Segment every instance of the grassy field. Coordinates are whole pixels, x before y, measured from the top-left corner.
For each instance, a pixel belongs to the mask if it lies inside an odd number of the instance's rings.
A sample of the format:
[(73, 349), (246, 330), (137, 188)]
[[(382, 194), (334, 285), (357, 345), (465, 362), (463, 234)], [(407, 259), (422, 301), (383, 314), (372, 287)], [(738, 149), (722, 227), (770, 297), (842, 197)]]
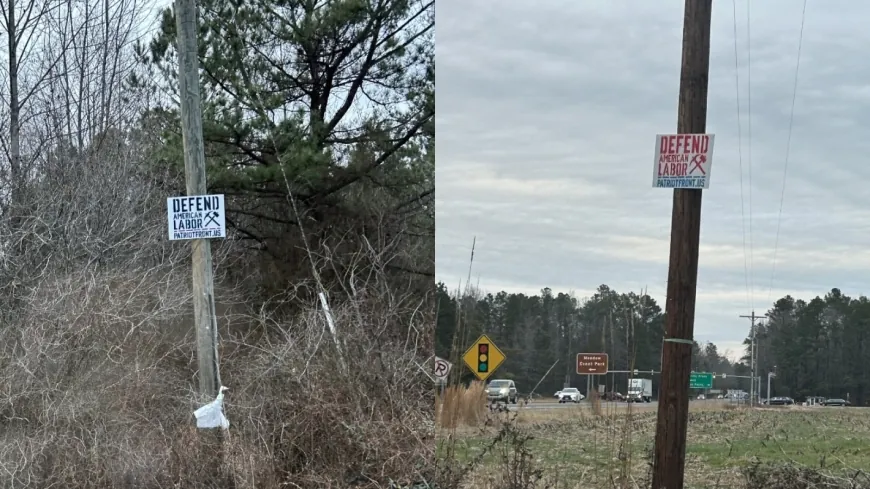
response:
[[(461, 485), (468, 488), (521, 489), (550, 487), (556, 489), (597, 488), (649, 488), (650, 455), (655, 431), (655, 411), (635, 408), (629, 416), (625, 410), (605, 407), (597, 416), (586, 406), (574, 408), (551, 410), (529, 410), (508, 414), (489, 415), (481, 427), (460, 427), (439, 430), (438, 456), (442, 465), (468, 468)], [(870, 478), (864, 473), (870, 470), (870, 411), (862, 409), (812, 408), (754, 409), (726, 409), (720, 405), (707, 409), (699, 403), (690, 414), (685, 478), (687, 488), (799, 489), (819, 487), (870, 487)]]

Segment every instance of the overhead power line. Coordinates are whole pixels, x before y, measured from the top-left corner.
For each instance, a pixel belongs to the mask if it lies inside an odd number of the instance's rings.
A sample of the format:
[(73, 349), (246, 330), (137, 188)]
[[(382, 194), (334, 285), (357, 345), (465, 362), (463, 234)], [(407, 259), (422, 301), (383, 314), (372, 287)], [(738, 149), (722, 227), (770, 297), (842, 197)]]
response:
[(733, 14), (733, 30), (734, 50), (735, 72), (735, 84), (737, 116), (738, 148), (738, 158), (740, 177), (740, 192), (741, 218), (743, 245), (744, 263), (744, 273), (745, 279), (747, 308), (751, 310), (752, 306), (750, 296), (749, 273), (746, 226), (745, 204), (743, 174), (742, 133), (742, 120), (740, 97), (740, 87), (739, 64), (738, 46), (737, 17), (736, 0), (732, 0)]
[(749, 265), (750, 287), (750, 307), (754, 310), (754, 250), (753, 227), (753, 208), (752, 163), (752, 127), (751, 78), (751, 1), (747, 0), (746, 22), (747, 54), (747, 127), (748, 163), (748, 181), (749, 189), (748, 193), (749, 221)]
[(778, 213), (771, 275), (767, 300), (769, 302), (771, 297), (776, 269), (776, 264), (782, 217), (782, 213), (787, 179), (787, 173), (789, 161), (796, 101), (796, 96), (799, 78), (799, 73), (806, 16), (807, 0), (803, 0), (803, 4), (799, 37), (797, 55), (790, 114), (787, 141), (785, 152), (785, 157), (779, 209)]

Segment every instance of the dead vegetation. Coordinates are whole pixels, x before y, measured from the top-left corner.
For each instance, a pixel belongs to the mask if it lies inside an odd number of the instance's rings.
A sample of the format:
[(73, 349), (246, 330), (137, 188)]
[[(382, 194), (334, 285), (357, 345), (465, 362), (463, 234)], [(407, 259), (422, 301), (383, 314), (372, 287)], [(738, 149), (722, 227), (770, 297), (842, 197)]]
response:
[(467, 386), (450, 386), (436, 394), (435, 403), (436, 425), (444, 429), (455, 429), (461, 426), (471, 427), (478, 426), (487, 418), (485, 383), (476, 381)]
[[(631, 412), (602, 401), (599, 410), (588, 404), (553, 410), (521, 410), (510, 413), (490, 413), (474, 428), (454, 429), (438, 426), (438, 480), (466, 488), (509, 489), (649, 488), (651, 456), (656, 414), (654, 410), (633, 407)], [(693, 403), (690, 417), (686, 469), (686, 488), (755, 489), (870, 488), (870, 449), (862, 441), (870, 432), (870, 426), (862, 410), (800, 409), (736, 409), (729, 405), (715, 407), (712, 403)]]
[[(216, 288), (220, 331), (222, 380), (229, 388), (225, 408), (231, 423), (222, 473), (208, 473), (192, 413), (205, 400), (195, 396), (196, 364), (191, 305), (189, 244), (165, 241), (165, 197), (176, 184), (170, 174), (156, 175), (133, 163), (148, 153), (129, 138), (122, 149), (104, 149), (90, 160), (58, 159), (57, 163), (92, 163), (88, 171), (59, 173), (29, 188), (29, 214), (22, 218), (0, 220), (5, 233), (0, 290), (0, 328), (5, 340), (0, 348), (0, 488), (100, 488), (233, 487), (242, 488), (408, 487), (433, 478), (434, 424), (431, 383), (424, 367), (431, 350), (432, 312), (430, 296), (389, 279), (383, 270), (370, 265), (366, 280), (354, 281), (354, 291), (329, 297), (347, 367), (343, 368), (309, 284), (300, 281), (297, 288), (266, 299), (251, 284), (259, 280), (244, 251), (229, 242), (216, 248)], [(385, 258), (361, 253), (356, 261), (370, 264)], [(122, 199), (137, 212), (118, 212), (117, 199)], [(328, 263), (328, 250), (317, 250)]]
[[(134, 164), (116, 164), (89, 171), (56, 174), (42, 186), (32, 185), (33, 212), (8, 228), (6, 244), (16, 251), (5, 254), (2, 329), (5, 340), (0, 352), (0, 488), (104, 488), (229, 487), (245, 488), (404, 487), (433, 478), (434, 430), (431, 382), (423, 368), (431, 349), (432, 311), (427, 295), (402, 289), (376, 270), (354, 284), (354, 293), (330, 297), (347, 369), (342, 368), (322, 314), (306, 285), (266, 300), (247, 284), (258, 281), (254, 273), (246, 273), (243, 281), (232, 278), (249, 267), (246, 255), (230, 243), (215, 249), (222, 380), (229, 388), (226, 403), (230, 425), (222, 474), (208, 473), (191, 412), (204, 400), (195, 396), (196, 364), (191, 305), (189, 244), (165, 241), (165, 188)], [(103, 152), (95, 157), (135, 162), (139, 148), (128, 146), (124, 153)], [(121, 194), (138, 213), (120, 213), (110, 203)], [(112, 188), (112, 194), (99, 196), (98, 188)], [(359, 262), (376, 259), (361, 253)]]
[[(9, 339), (0, 355), (0, 479), (3, 487), (89, 487), (102, 488), (215, 487), (216, 480), (232, 479), (237, 487), (386, 487), (391, 481), (406, 484), (430, 478), (433, 438), (431, 391), (419, 366), (425, 359), (425, 317), (416, 325), (420, 332), (397, 342), (367, 326), (380, 318), (362, 300), (334, 308), (350, 366), (348, 373), (339, 368), (334, 347), (325, 335), (322, 318), (315, 309), (282, 319), (263, 310), (258, 315), (239, 304), (227, 309), (221, 317), (223, 382), (232, 388), (227, 397), (227, 412), (231, 422), (224, 475), (204, 473), (191, 413), (199, 401), (191, 390), (195, 383), (195, 348), (190, 325), (185, 266), (176, 269), (91, 272), (63, 278), (44, 277), (43, 285), (24, 299), (26, 306), (3, 329)], [(227, 299), (234, 292), (226, 290), (219, 295)]]

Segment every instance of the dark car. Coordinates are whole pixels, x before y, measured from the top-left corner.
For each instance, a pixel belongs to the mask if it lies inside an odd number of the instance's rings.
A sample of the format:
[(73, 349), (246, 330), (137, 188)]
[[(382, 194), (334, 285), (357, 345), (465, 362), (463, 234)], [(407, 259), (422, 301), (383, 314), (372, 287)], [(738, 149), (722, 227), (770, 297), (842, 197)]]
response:
[(607, 391), (603, 396), (604, 401), (613, 401), (620, 402), (625, 400), (625, 396), (618, 392), (614, 391)]
[(824, 406), (838, 406), (842, 407), (849, 406), (852, 404), (850, 402), (843, 399), (835, 398), (825, 400), (822, 404)]

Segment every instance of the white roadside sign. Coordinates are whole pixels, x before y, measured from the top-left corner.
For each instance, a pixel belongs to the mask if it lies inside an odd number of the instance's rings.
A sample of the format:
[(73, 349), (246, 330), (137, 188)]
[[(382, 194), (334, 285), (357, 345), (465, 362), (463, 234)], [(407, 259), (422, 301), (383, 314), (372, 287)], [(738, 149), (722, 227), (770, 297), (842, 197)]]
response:
[(655, 157), (653, 172), (653, 188), (662, 188), (708, 189), (710, 185), (714, 134), (672, 134), (670, 135), (657, 135)]
[(209, 195), (174, 197), (167, 198), (168, 232), (169, 240), (177, 240), (225, 238), (226, 232), (224, 198), (223, 194)]
[(435, 357), (434, 368), (434, 374), (436, 381), (441, 383), (446, 382), (449, 373), (452, 367), (451, 363), (439, 357)]

